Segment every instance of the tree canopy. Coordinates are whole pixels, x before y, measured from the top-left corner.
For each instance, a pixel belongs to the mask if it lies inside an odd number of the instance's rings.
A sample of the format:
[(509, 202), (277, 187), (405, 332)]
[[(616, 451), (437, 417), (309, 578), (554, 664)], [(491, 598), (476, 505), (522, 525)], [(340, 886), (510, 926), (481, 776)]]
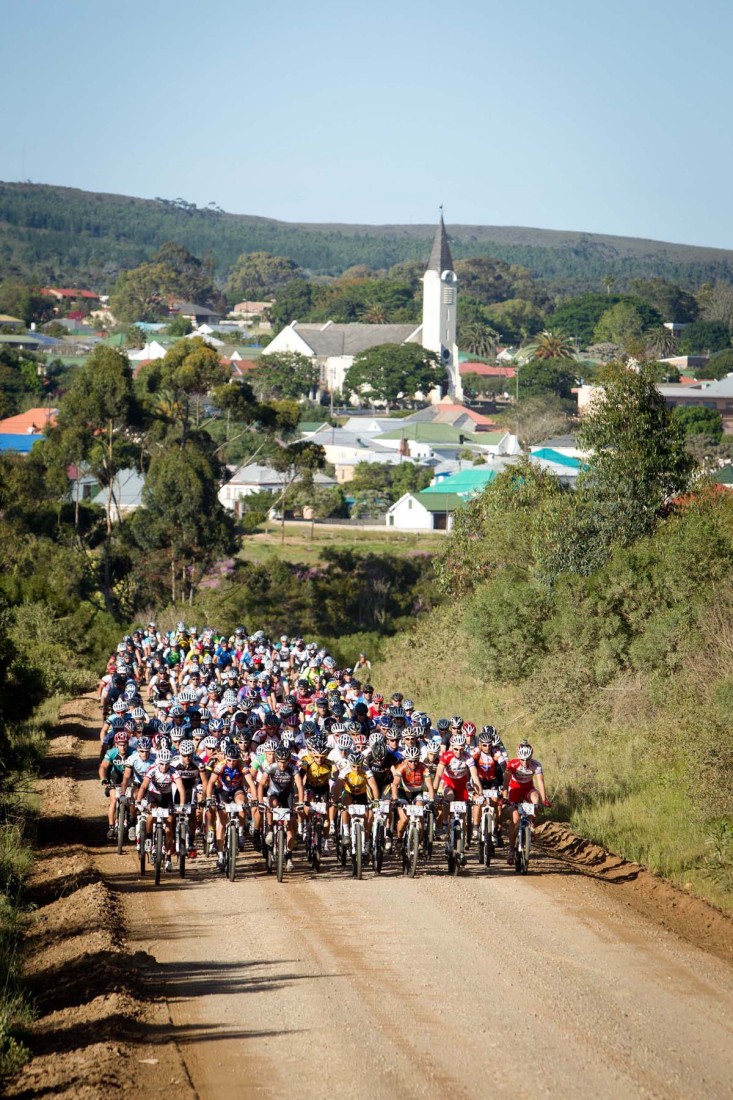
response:
[(446, 373), (436, 354), (416, 344), (385, 344), (367, 350), (358, 355), (346, 373), (345, 389), (359, 394), (370, 400), (384, 401), (389, 404), (394, 403), (400, 398), (411, 400), (416, 392), (426, 394), (443, 383)]

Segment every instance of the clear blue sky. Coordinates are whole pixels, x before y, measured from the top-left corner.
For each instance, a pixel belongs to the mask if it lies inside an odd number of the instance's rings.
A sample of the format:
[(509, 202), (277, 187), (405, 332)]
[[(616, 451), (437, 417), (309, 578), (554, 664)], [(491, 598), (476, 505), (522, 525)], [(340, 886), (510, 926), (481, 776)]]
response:
[(151, 0), (108, 5), (88, 0), (0, 0), (3, 54), (0, 82), (3, 106), (0, 179), (44, 182), (147, 197), (184, 198), (202, 205), (214, 200), (227, 210), (302, 221), (433, 222), (443, 201), (447, 222), (516, 225), (613, 233), (733, 248), (731, 209), (733, 85), (730, 75), (733, 5), (725, 0), (554, 0), (427, 0), (313, 1)]

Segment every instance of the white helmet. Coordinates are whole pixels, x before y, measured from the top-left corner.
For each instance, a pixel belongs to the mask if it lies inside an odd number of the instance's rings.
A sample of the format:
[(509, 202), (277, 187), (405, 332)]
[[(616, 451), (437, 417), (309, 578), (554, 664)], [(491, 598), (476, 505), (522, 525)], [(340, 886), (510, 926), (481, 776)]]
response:
[(520, 743), (517, 751), (518, 759), (525, 761), (531, 759), (533, 751), (532, 745), (525, 740)]
[(461, 731), (455, 731), (450, 738), (450, 744), (452, 748), (457, 749), (464, 748), (466, 744), (466, 739), (465, 734)]

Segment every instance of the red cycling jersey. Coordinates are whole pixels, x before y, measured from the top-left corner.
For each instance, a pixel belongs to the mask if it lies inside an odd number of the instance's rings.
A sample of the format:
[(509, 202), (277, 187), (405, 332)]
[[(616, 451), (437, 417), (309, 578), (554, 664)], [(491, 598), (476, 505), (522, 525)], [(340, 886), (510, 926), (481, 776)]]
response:
[(446, 786), (465, 792), (471, 768), (475, 765), (473, 757), (465, 750), (460, 753), (449, 750), (441, 754), (440, 761), (444, 766), (442, 781)]
[(475, 762), (479, 778), (484, 784), (493, 781), (498, 781), (497, 765), (496, 761), (491, 753), (486, 753), (477, 748), (471, 753)]

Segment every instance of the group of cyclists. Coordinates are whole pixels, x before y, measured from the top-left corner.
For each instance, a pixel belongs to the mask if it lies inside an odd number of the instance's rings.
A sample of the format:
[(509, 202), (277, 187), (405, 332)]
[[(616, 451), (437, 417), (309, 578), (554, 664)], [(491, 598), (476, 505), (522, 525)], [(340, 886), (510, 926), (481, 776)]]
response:
[[(372, 813), (389, 799), (390, 811), (385, 830), (385, 851), (401, 852), (412, 806), (427, 806), (434, 814), (436, 840), (445, 839), (451, 805), (467, 803), (470, 827), (478, 828), (483, 805), (492, 805), (492, 845), (502, 846), (502, 825), (508, 820), (507, 863), (513, 864), (521, 804), (549, 805), (541, 765), (525, 740), (510, 757), (496, 729), (490, 723), (480, 728), (459, 716), (434, 720), (397, 691), (387, 698), (358, 676), (370, 676), (369, 661), (361, 654), (358, 667), (339, 669), (336, 659), (316, 643), (284, 635), (276, 640), (238, 625), (232, 634), (183, 624), (165, 634), (152, 622), (121, 640), (98, 685), (102, 714), (99, 777), (108, 798), (108, 840), (118, 838), (117, 800), (124, 797), (131, 807), (130, 837), (139, 846), (149, 844), (155, 807), (191, 806), (186, 856), (196, 858), (198, 836), (223, 871), (226, 821), (235, 814), (240, 851), (249, 837), (255, 850), (264, 854), (273, 844), (273, 811), (286, 810), (286, 866), (289, 871), (314, 807), (326, 807), (323, 817), (323, 852), (348, 838), (354, 812), (363, 814), (366, 860), (370, 857)], [(172, 870), (173, 830), (170, 817), (166, 823), (166, 870)]]

